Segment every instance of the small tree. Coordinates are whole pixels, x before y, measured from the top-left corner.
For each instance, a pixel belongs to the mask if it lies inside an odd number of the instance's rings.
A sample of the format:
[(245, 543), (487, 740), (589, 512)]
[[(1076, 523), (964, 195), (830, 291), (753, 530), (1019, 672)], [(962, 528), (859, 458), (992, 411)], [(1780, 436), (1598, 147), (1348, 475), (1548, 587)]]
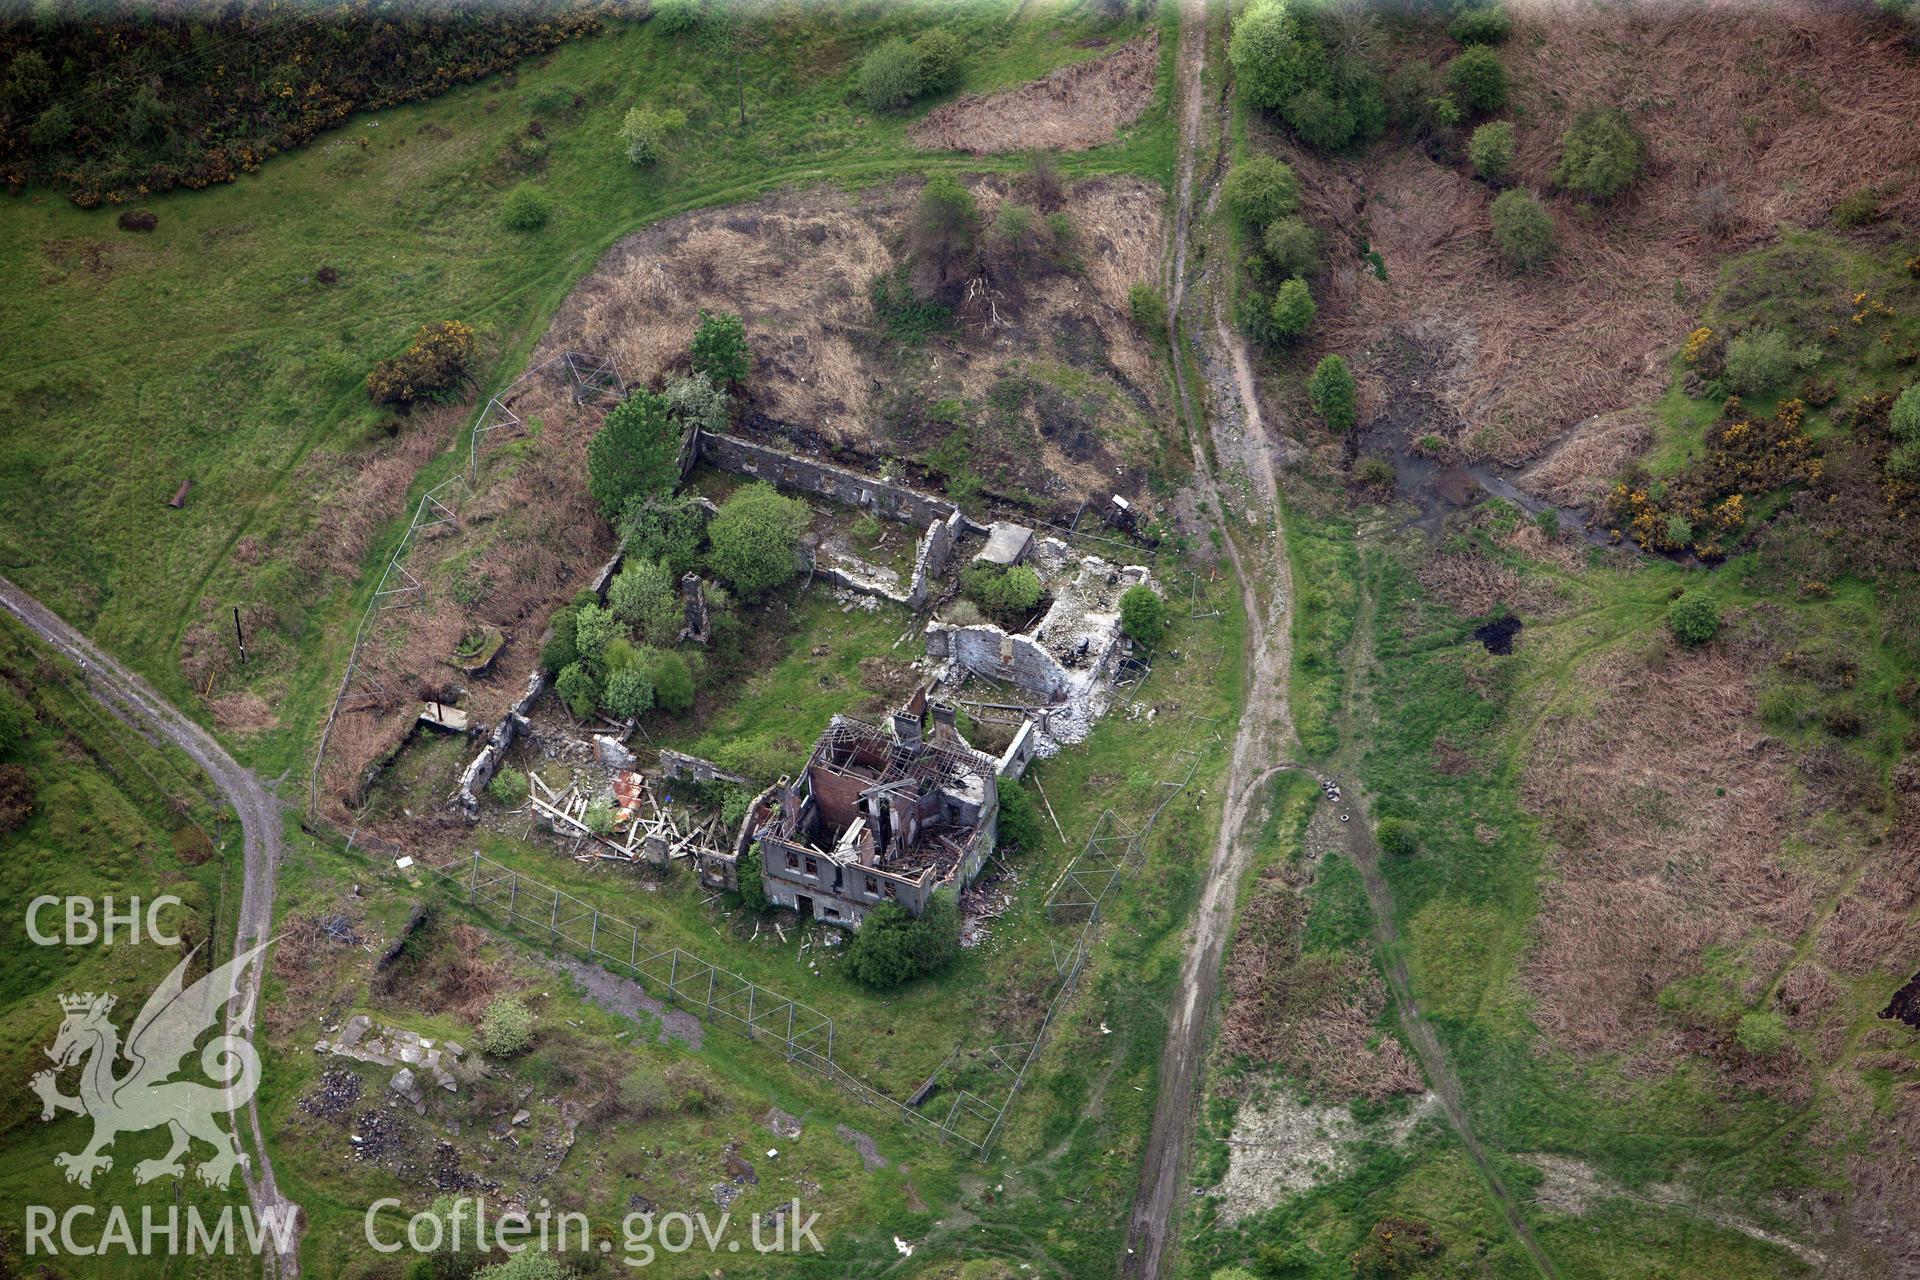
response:
[(1718, 605), (1711, 597), (1690, 592), (1671, 602), (1667, 611), (1667, 622), (1672, 633), (1684, 645), (1691, 648), (1706, 644), (1717, 635), (1721, 619)]
[(525, 1004), (515, 995), (499, 995), (490, 1003), (483, 1017), (480, 1029), (483, 1049), (487, 1054), (497, 1057), (510, 1057), (526, 1051), (532, 1045), (534, 1037), (534, 1018)]
[(1027, 565), (1002, 566), (984, 561), (972, 561), (962, 573), (962, 590), (965, 595), (991, 614), (1008, 619), (1023, 619), (1043, 598), (1044, 588), (1036, 572)]
[(1165, 604), (1161, 597), (1148, 585), (1142, 583), (1129, 588), (1119, 599), (1122, 630), (1126, 636), (1143, 645), (1151, 647), (1159, 643), (1165, 631)]
[(526, 774), (510, 766), (500, 766), (487, 786), (488, 794), (503, 807), (513, 808), (525, 803), (529, 792), (529, 782)]
[(1390, 856), (1409, 857), (1418, 851), (1420, 840), (1418, 828), (1410, 820), (1394, 817), (1380, 819), (1376, 826), (1376, 839), (1382, 851)]
[(871, 51), (861, 63), (857, 75), (858, 91), (868, 108), (876, 112), (899, 108), (911, 102), (921, 91), (921, 59), (919, 53), (904, 39), (896, 37), (884, 42)]
[(655, 704), (668, 713), (678, 715), (690, 708), (694, 699), (694, 682), (690, 666), (683, 655), (672, 650), (649, 648), (641, 652), (640, 665), (646, 674), (653, 689)]
[(1513, 125), (1504, 121), (1486, 123), (1475, 129), (1468, 142), (1468, 155), (1475, 172), (1482, 178), (1495, 185), (1504, 185), (1511, 175), (1515, 153)]
[(1493, 50), (1483, 45), (1472, 45), (1447, 64), (1446, 75), (1449, 90), (1453, 100), (1471, 114), (1487, 114), (1505, 105), (1508, 89), (1506, 70)]
[(951, 174), (937, 173), (928, 179), (916, 205), (910, 229), (910, 242), (914, 253), (928, 262), (936, 270), (939, 281), (944, 282), (961, 267), (972, 260), (977, 244), (980, 220), (977, 205), (971, 192)]
[(617, 718), (638, 717), (651, 709), (655, 701), (655, 690), (646, 670), (638, 663), (615, 670), (609, 677), (603, 697), (603, 705), (607, 712)]
[(730, 389), (745, 382), (750, 369), (750, 354), (743, 323), (739, 315), (728, 313), (712, 313), (703, 309), (690, 349), (691, 361), (696, 371), (707, 376), (715, 387)]
[(663, 498), (641, 496), (630, 500), (622, 512), (618, 527), (623, 550), (630, 556), (659, 561), (677, 578), (691, 570), (696, 564), (706, 537), (708, 513), (705, 507), (693, 497)]
[(1168, 320), (1168, 308), (1164, 295), (1154, 286), (1144, 283), (1136, 283), (1129, 289), (1129, 307), (1134, 324), (1144, 333), (1156, 337), (1164, 337), (1167, 332)]
[(626, 113), (620, 132), (628, 160), (638, 166), (653, 165), (664, 157), (666, 144), (670, 136), (685, 126), (687, 119), (684, 112), (676, 108), (658, 108), (650, 106), (635, 106)]
[(677, 592), (674, 576), (666, 566), (656, 561), (634, 558), (629, 560), (609, 586), (608, 601), (612, 612), (628, 625), (638, 628), (643, 638), (650, 644), (669, 644), (677, 639), (684, 622), (684, 610)]
[(1035, 850), (1044, 838), (1044, 831), (1032, 800), (1020, 783), (1009, 779), (998, 784), (999, 805), (995, 847), (1001, 850)]
[(1739, 1019), (1736, 1030), (1736, 1039), (1745, 1050), (1757, 1056), (1772, 1056), (1785, 1047), (1787, 1042), (1787, 1030), (1782, 1016), (1777, 1011), (1748, 1012)]
[(1564, 188), (1598, 201), (1610, 200), (1636, 181), (1642, 170), (1642, 145), (1637, 135), (1618, 112), (1591, 111), (1582, 115), (1562, 138), (1562, 154), (1555, 171), (1555, 180)]
[(1920, 441), (1920, 382), (1904, 389), (1893, 404), (1889, 418), (1889, 427), (1894, 439), (1905, 444)]
[(542, 669), (555, 676), (563, 669), (577, 660), (578, 654), (576, 639), (576, 609), (570, 606), (556, 612), (551, 621), (551, 636), (542, 648), (539, 661)]
[(1248, 228), (1263, 228), (1274, 220), (1292, 215), (1299, 206), (1300, 181), (1290, 166), (1270, 156), (1255, 156), (1234, 165), (1227, 177), (1222, 197), (1229, 212)]
[[(762, 873), (762, 854), (759, 840), (750, 840), (736, 867), (736, 888), (744, 906), (757, 913), (766, 911), (771, 904), (766, 894)], [(731, 828), (726, 834), (730, 838), (732, 834)]]
[(1449, 36), (1463, 45), (1492, 45), (1504, 43), (1511, 35), (1511, 19), (1505, 5), (1498, 0), (1489, 3), (1471, 4), (1460, 8), (1450, 22), (1448, 28)]
[(1306, 277), (1316, 274), (1320, 267), (1318, 234), (1298, 217), (1282, 217), (1268, 224), (1263, 234), (1262, 243), (1267, 261), (1281, 277)]
[(578, 606), (575, 612), (575, 644), (579, 663), (597, 676), (608, 670), (608, 648), (617, 641), (624, 640), (625, 627), (611, 610), (594, 603)]
[(1238, 87), (1252, 105), (1271, 111), (1281, 111), (1306, 88), (1324, 82), (1330, 74), (1323, 46), (1304, 32), (1292, 5), (1281, 3), (1258, 3), (1251, 5), (1234, 24), (1228, 53)]
[(707, 373), (697, 371), (689, 375), (670, 379), (663, 394), (671, 417), (684, 426), (697, 427), (710, 433), (722, 433), (730, 422), (730, 401), (727, 392), (716, 384)]
[(1549, 213), (1530, 192), (1517, 188), (1502, 192), (1493, 202), (1490, 211), (1494, 240), (1502, 255), (1511, 266), (1522, 271), (1534, 270), (1550, 257), (1554, 246), (1553, 222)]
[(1318, 362), (1308, 381), (1308, 393), (1316, 409), (1331, 430), (1343, 433), (1351, 429), (1355, 421), (1357, 390), (1355, 381), (1344, 358), (1338, 355), (1328, 355)]
[(1310, 289), (1304, 280), (1295, 277), (1282, 284), (1276, 294), (1271, 307), (1271, 317), (1274, 333), (1282, 340), (1291, 341), (1304, 335), (1313, 324), (1317, 311)]
[(575, 662), (565, 667), (556, 677), (555, 691), (576, 719), (590, 716), (601, 700), (599, 683), (585, 664)]
[(1742, 395), (1759, 395), (1782, 386), (1803, 369), (1817, 362), (1819, 355), (1817, 348), (1794, 348), (1784, 333), (1775, 328), (1739, 335), (1728, 343), (1724, 358), (1725, 373), (1734, 391)]
[(665, 399), (643, 388), (634, 391), (608, 414), (604, 424), (587, 448), (588, 491), (609, 521), (613, 520), (633, 498), (657, 496), (668, 492), (678, 483), (682, 431), (670, 416)]
[(868, 912), (847, 949), (847, 971), (857, 982), (877, 990), (887, 990), (900, 986), (915, 976), (913, 917), (896, 902), (883, 902)]
[(1358, 122), (1348, 102), (1317, 87), (1311, 87), (1296, 95), (1286, 108), (1286, 119), (1304, 143), (1318, 151), (1329, 152), (1344, 148), (1354, 137)]
[(806, 504), (780, 495), (770, 484), (762, 482), (744, 487), (727, 500), (709, 525), (710, 563), (722, 579), (745, 596), (755, 597), (791, 579), (796, 573), (795, 553), (808, 521)]

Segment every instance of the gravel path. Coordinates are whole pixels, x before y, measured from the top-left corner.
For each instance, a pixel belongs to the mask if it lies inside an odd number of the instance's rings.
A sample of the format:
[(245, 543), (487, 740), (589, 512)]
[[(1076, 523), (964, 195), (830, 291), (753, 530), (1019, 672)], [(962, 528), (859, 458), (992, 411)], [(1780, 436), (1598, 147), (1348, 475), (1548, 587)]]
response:
[[(211, 735), (47, 608), (5, 578), (0, 578), (0, 606), (76, 663), (90, 691), (114, 715), (139, 732), (163, 740), (185, 753), (206, 773), (238, 817), (243, 831), (244, 879), (236, 932), (235, 955), (269, 938), (276, 871), (284, 851), (280, 804), (256, 776), (233, 760)], [(264, 1259), (265, 1273), (289, 1280), (299, 1277), (299, 1209), (279, 1192), (258, 1119), (257, 1101), (250, 1099), (247, 1108), (252, 1135), (252, 1161), (244, 1173), (256, 1221), (292, 1215), (295, 1225), (282, 1252)], [(227, 1033), (254, 1037), (264, 965), (253, 965), (247, 975), (240, 1009), (229, 1012)]]

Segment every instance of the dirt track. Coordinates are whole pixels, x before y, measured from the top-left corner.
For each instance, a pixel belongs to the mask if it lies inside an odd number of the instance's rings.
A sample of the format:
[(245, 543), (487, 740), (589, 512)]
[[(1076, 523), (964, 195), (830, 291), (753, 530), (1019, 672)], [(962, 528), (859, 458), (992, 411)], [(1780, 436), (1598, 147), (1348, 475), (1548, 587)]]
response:
[[(91, 693), (114, 715), (143, 735), (160, 737), (189, 756), (208, 775), (237, 816), (243, 831), (244, 883), (236, 930), (235, 955), (269, 938), (276, 872), (283, 850), (280, 804), (250, 771), (240, 766), (206, 731), (40, 603), (5, 578), (0, 578), (0, 604), (37, 635), (76, 663)], [(260, 1126), (256, 1100), (247, 1103), (255, 1165), (246, 1166), (244, 1174), (256, 1219), (264, 1222), (267, 1215), (299, 1212), (279, 1191)], [(227, 1033), (254, 1037), (264, 965), (256, 963), (247, 974), (242, 1008), (229, 1012)], [(264, 1259), (266, 1274), (294, 1280), (299, 1276), (298, 1231), (289, 1233), (286, 1252)]]

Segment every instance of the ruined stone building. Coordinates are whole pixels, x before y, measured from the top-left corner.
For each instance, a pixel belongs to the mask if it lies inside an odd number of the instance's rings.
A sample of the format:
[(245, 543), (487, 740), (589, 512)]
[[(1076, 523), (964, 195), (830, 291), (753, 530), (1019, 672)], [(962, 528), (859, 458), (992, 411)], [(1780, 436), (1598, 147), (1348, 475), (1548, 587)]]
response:
[(820, 921), (856, 927), (873, 906), (894, 901), (918, 917), (939, 888), (959, 888), (975, 877), (996, 843), (1000, 775), (1025, 767), (1029, 734), (1023, 733), (1001, 759), (974, 749), (956, 732), (953, 707), (930, 704), (922, 689), (882, 727), (837, 715), (817, 741), (801, 775), (768, 788), (752, 805), (732, 849), (701, 854), (700, 877), (707, 887), (736, 889), (740, 862), (750, 847), (758, 847), (762, 881), (768, 900)]

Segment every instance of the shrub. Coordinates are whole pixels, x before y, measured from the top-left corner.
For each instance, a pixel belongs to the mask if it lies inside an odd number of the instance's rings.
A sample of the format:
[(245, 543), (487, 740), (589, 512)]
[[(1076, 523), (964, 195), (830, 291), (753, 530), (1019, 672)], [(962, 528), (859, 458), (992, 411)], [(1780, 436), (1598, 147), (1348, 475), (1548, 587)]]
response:
[(1748, 1012), (1739, 1019), (1736, 1030), (1736, 1040), (1745, 1050), (1758, 1056), (1770, 1056), (1780, 1051), (1787, 1044), (1787, 1032), (1783, 1018), (1778, 1012)]
[(1446, 68), (1446, 80), (1452, 99), (1470, 114), (1485, 114), (1500, 109), (1505, 103), (1508, 90), (1506, 71), (1498, 56), (1486, 45), (1472, 45), (1451, 61)]
[(979, 219), (977, 205), (971, 192), (951, 174), (937, 173), (927, 180), (915, 208), (909, 235), (911, 250), (935, 268), (939, 281), (944, 282), (956, 269), (971, 260), (977, 246)]
[(1920, 481), (1920, 441), (1911, 441), (1897, 446), (1889, 455), (1885, 465), (1886, 472), (1893, 479), (1905, 481)]
[(730, 399), (726, 391), (719, 387), (706, 372), (698, 371), (691, 374), (670, 379), (663, 394), (670, 414), (677, 421), (686, 426), (694, 426), (711, 433), (723, 432), (730, 422)]
[(514, 808), (525, 802), (529, 793), (529, 783), (526, 774), (510, 766), (501, 766), (490, 781), (487, 788), (490, 796), (503, 807)]
[(682, 432), (670, 416), (665, 398), (640, 387), (608, 414), (604, 423), (587, 448), (588, 491), (610, 522), (634, 500), (667, 493), (678, 483)]
[(657, 648), (649, 648), (641, 652), (640, 665), (652, 684), (655, 704), (670, 714), (681, 714), (691, 707), (694, 699), (694, 682), (691, 669), (685, 656), (675, 651)]
[(893, 989), (915, 978), (940, 971), (949, 965), (958, 952), (959, 915), (950, 894), (936, 894), (918, 920), (896, 903), (883, 903), (868, 912), (848, 947), (847, 963), (849, 974), (864, 985), (879, 990)]
[(1896, 440), (1905, 443), (1920, 442), (1920, 383), (1916, 383), (1902, 391), (1892, 406), (1889, 418), (1890, 431)]
[(1283, 0), (1256, 0), (1235, 23), (1228, 53), (1238, 87), (1252, 105), (1272, 111), (1282, 111), (1308, 88), (1324, 85), (1332, 74), (1324, 49), (1304, 31), (1299, 20)]
[(1808, 348), (1794, 349), (1782, 331), (1769, 329), (1734, 337), (1727, 345), (1725, 356), (1725, 374), (1733, 390), (1742, 395), (1758, 395), (1779, 388), (1818, 358), (1817, 351)]
[(665, 34), (676, 35), (690, 31), (699, 26), (704, 16), (702, 0), (653, 0), (651, 10), (653, 23)]
[(1354, 468), (1354, 480), (1365, 489), (1390, 489), (1395, 485), (1397, 477), (1391, 462), (1377, 455), (1368, 455), (1359, 459)]
[(806, 504), (781, 495), (769, 484), (762, 482), (744, 487), (727, 500), (709, 525), (710, 563), (721, 578), (745, 596), (755, 597), (791, 579), (796, 574), (795, 551), (809, 519)]
[(1044, 589), (1036, 572), (1027, 565), (1002, 566), (985, 561), (972, 561), (962, 572), (962, 592), (989, 613), (1005, 620), (1021, 620), (1042, 600)]
[(450, 399), (465, 382), (475, 354), (476, 344), (473, 329), (458, 321), (445, 321), (421, 326), (404, 353), (378, 363), (367, 379), (368, 392), (376, 404), (410, 405), (418, 401), (440, 402)]
[(1298, 217), (1282, 217), (1268, 224), (1262, 236), (1262, 243), (1266, 259), (1275, 272), (1284, 278), (1313, 276), (1320, 270), (1318, 234)]
[(1503, 185), (1511, 175), (1515, 151), (1513, 127), (1509, 122), (1501, 121), (1484, 124), (1475, 129), (1468, 142), (1468, 156), (1477, 175), (1494, 185)]
[(1711, 641), (1717, 633), (1721, 622), (1719, 607), (1711, 597), (1689, 592), (1670, 603), (1667, 610), (1667, 621), (1672, 634), (1686, 647), (1697, 647)]
[(1300, 181), (1290, 166), (1272, 157), (1256, 156), (1234, 165), (1226, 179), (1223, 196), (1228, 211), (1248, 228), (1261, 228), (1277, 219), (1293, 214), (1299, 205)]
[(1491, 3), (1470, 5), (1461, 8), (1449, 23), (1448, 32), (1454, 40), (1464, 45), (1492, 45), (1504, 43), (1511, 35), (1511, 18), (1504, 4), (1497, 1)]
[(1410, 820), (1394, 817), (1381, 818), (1376, 825), (1376, 839), (1382, 851), (1390, 856), (1409, 857), (1418, 851), (1420, 843), (1419, 829)]
[(1870, 186), (1857, 189), (1843, 197), (1832, 206), (1831, 215), (1835, 225), (1844, 228), (1853, 228), (1869, 224), (1881, 216), (1883, 203), (1881, 194), (1876, 188)]
[(630, 558), (608, 587), (608, 606), (625, 623), (636, 628), (650, 644), (667, 644), (676, 639), (684, 623), (684, 609), (678, 595), (674, 574), (663, 563), (640, 558)]
[(1357, 125), (1355, 115), (1346, 103), (1316, 86), (1302, 91), (1291, 100), (1286, 111), (1286, 119), (1307, 146), (1322, 151), (1335, 151), (1345, 147), (1354, 137)]
[[(525, 105), (531, 116), (551, 116), (570, 111), (582, 103), (582, 95), (573, 84), (563, 82), (540, 86), (531, 90), (526, 97)], [(655, 10), (658, 16), (658, 5)]]
[(1291, 341), (1305, 334), (1313, 324), (1317, 311), (1310, 289), (1304, 280), (1296, 278), (1284, 282), (1276, 293), (1271, 308), (1271, 319), (1275, 335), (1283, 340)]
[(1509, 265), (1520, 270), (1532, 270), (1544, 263), (1551, 256), (1554, 245), (1554, 230), (1551, 215), (1531, 193), (1522, 189), (1512, 189), (1501, 193), (1492, 203), (1490, 214), (1496, 246)]
[(556, 678), (555, 691), (576, 718), (584, 718), (592, 714), (600, 700), (598, 682), (586, 665), (576, 661), (563, 668)]
[(695, 567), (705, 538), (708, 514), (703, 505), (691, 497), (638, 497), (630, 500), (623, 509), (618, 525), (621, 545), (626, 555), (661, 562), (676, 580)]
[(1006, 778), (999, 784), (999, 805), (995, 847), (1001, 850), (1035, 850), (1044, 838), (1044, 831), (1032, 799), (1018, 782)]
[[(551, 1254), (527, 1249), (501, 1262), (484, 1267), (473, 1273), (472, 1280), (571, 1280), (573, 1273)], [(473, 1229), (469, 1223), (468, 1231)]]
[[(8, 763), (0, 766), (0, 836), (23, 827), (34, 814), (37, 790), (33, 775), (21, 765)], [(211, 857), (210, 846), (205, 853)]]
[(34, 721), (34, 715), (27, 705), (5, 688), (0, 686), (0, 757), (11, 757), (25, 741), (30, 728)]
[(696, 372), (703, 374), (718, 388), (732, 388), (745, 382), (750, 369), (750, 354), (742, 320), (737, 314), (703, 311), (690, 347), (691, 362)]
[(919, 94), (921, 82), (920, 54), (904, 39), (896, 37), (884, 42), (871, 51), (861, 63), (856, 77), (860, 96), (870, 110), (878, 112), (905, 106)]
[(1555, 179), (1562, 187), (1595, 200), (1610, 200), (1639, 178), (1642, 168), (1642, 142), (1618, 112), (1591, 111), (1582, 115), (1562, 138), (1562, 154), (1555, 171)]
[(575, 613), (575, 642), (579, 662), (597, 676), (607, 670), (609, 647), (617, 640), (623, 640), (625, 628), (612, 611), (590, 601), (578, 607)]
[(917, 95), (944, 93), (958, 86), (964, 74), (964, 48), (959, 38), (948, 30), (937, 28), (925, 32), (915, 40), (913, 47), (917, 60)]
[(151, 232), (157, 228), (157, 215), (147, 210), (128, 210), (121, 213), (116, 222), (121, 230), (133, 232)]
[(624, 1076), (617, 1087), (615, 1100), (619, 1112), (627, 1118), (634, 1120), (654, 1119), (669, 1113), (672, 1108), (672, 1101), (661, 1076), (647, 1068), (636, 1067)]
[(526, 1051), (532, 1045), (534, 1037), (534, 1019), (526, 1005), (516, 996), (500, 995), (490, 1003), (483, 1017), (480, 1028), (483, 1049), (487, 1054), (497, 1057), (510, 1057)]
[(610, 804), (603, 799), (590, 805), (583, 815), (582, 820), (589, 831), (598, 836), (606, 836), (613, 831), (615, 820), (615, 814)]
[(502, 223), (510, 230), (523, 231), (541, 230), (548, 223), (551, 211), (550, 204), (545, 195), (535, 188), (523, 185), (515, 189), (503, 203), (501, 214)]
[(1144, 333), (1157, 337), (1166, 335), (1168, 322), (1168, 310), (1165, 297), (1156, 287), (1143, 283), (1137, 283), (1129, 289), (1129, 307), (1134, 324)]
[(1308, 393), (1316, 409), (1331, 430), (1344, 433), (1352, 428), (1356, 414), (1357, 388), (1346, 361), (1340, 355), (1328, 355), (1318, 362), (1308, 381)]
[(655, 704), (655, 690), (647, 672), (637, 663), (614, 670), (608, 678), (602, 700), (603, 709), (616, 718), (628, 718), (642, 716)]
[[(736, 889), (744, 906), (757, 913), (765, 911), (772, 905), (766, 894), (762, 873), (762, 856), (759, 841), (755, 840), (749, 842), (745, 851), (739, 858), (736, 868)], [(739, 822), (727, 825), (725, 834), (728, 839), (738, 830)]]
[(1164, 600), (1149, 586), (1142, 582), (1130, 588), (1120, 598), (1120, 614), (1123, 634), (1148, 648), (1158, 644), (1165, 632), (1166, 618)]
[(666, 144), (670, 136), (686, 125), (687, 118), (684, 112), (676, 108), (663, 108), (642, 105), (631, 108), (625, 115), (619, 132), (627, 159), (637, 166), (653, 165), (664, 157)]

